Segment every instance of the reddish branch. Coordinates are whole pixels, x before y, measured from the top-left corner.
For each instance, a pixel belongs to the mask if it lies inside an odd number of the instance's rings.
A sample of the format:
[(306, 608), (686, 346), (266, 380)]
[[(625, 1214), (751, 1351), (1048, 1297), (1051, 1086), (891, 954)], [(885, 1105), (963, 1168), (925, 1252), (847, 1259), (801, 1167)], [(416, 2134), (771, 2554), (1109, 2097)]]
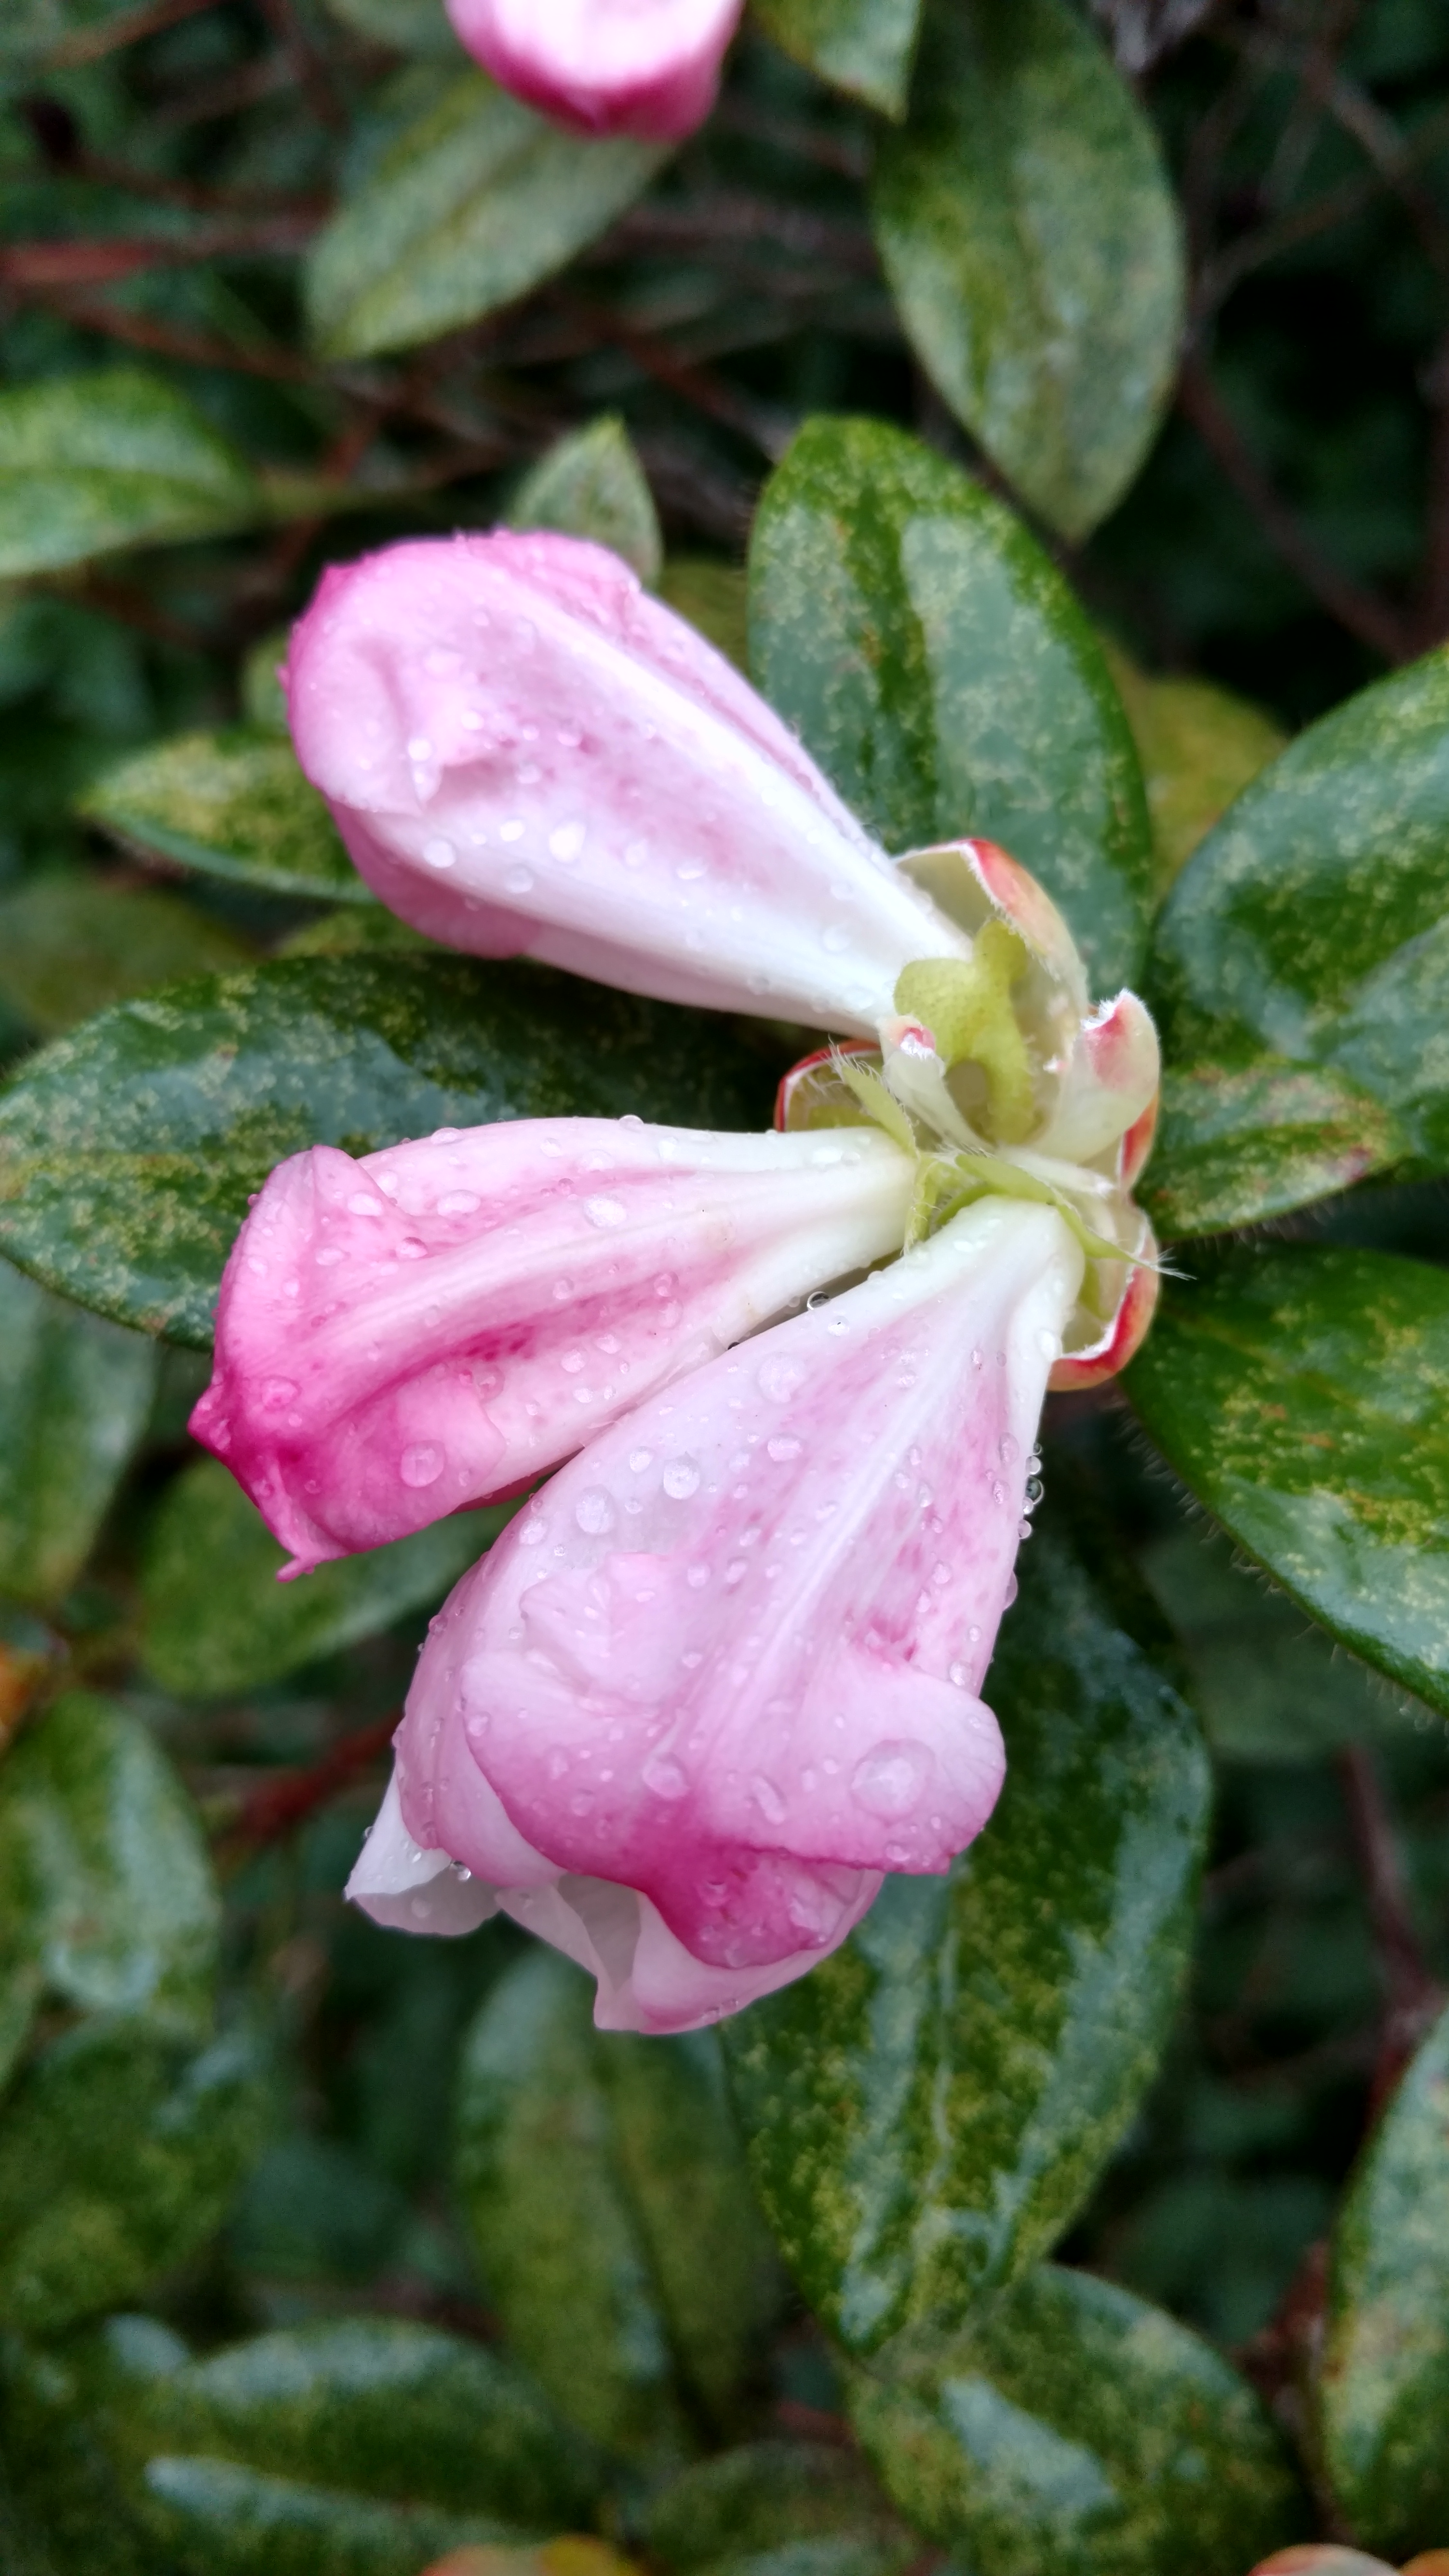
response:
[(385, 1752), (398, 1725), (397, 1711), (339, 1740), (316, 1764), (275, 1774), (249, 1795), (224, 1830), (222, 1841), (253, 1849), (287, 1837)]

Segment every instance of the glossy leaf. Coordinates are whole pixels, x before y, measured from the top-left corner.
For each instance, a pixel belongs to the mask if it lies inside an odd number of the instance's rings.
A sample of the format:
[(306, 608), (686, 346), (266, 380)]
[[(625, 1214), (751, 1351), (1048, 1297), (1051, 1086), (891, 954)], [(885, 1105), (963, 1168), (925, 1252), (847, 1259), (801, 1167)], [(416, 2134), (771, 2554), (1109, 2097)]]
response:
[(205, 1348), (216, 1283), (250, 1197), (277, 1161), (317, 1141), (362, 1154), (407, 1136), (514, 1116), (633, 1113), (722, 1129), (768, 1124), (771, 1062), (719, 1019), (645, 1002), (519, 964), (382, 956), (283, 960), (238, 976), (194, 981), (113, 1010), (27, 1062), (0, 1095), (0, 1250), (49, 1284), (106, 1314)]
[(1260, 708), (1228, 691), (1198, 678), (1150, 677), (1111, 646), (1107, 656), (1134, 735), (1142, 765), (1153, 834), (1156, 892), (1163, 896), (1190, 855), (1233, 799), (1285, 749), (1287, 736)]
[(1339, 2214), (1331, 2249), (1328, 2331), (1319, 2389), (1321, 2436), (1335, 2496), (1358, 2538), (1396, 2559), (1440, 2541), (1449, 2527), (1449, 2456), (1443, 2435), (1449, 2403), (1449, 2019), (1445, 2013), (1416, 2054), (1358, 2163)]
[(255, 962), (256, 951), (249, 943), (173, 894), (150, 888), (119, 889), (89, 878), (41, 878), (0, 902), (0, 999), (42, 1037), (56, 1036), (116, 1002), (194, 974), (238, 969)]
[(852, 1940), (804, 1980), (724, 2026), (732, 2079), (762, 2200), (808, 2301), (850, 2349), (866, 2353), (911, 2321), (951, 2322), (985, 2289), (1016, 2277), (1055, 2240), (1081, 2207), (1151, 2075), (1182, 1977), (1208, 1797), (1206, 1762), (1194, 1719), (1124, 1624), (1120, 1609), (1056, 1537), (1043, 1532), (1022, 1559), (1020, 1600), (1006, 1620), (986, 1685), (1007, 1740), (1008, 1778), (995, 1817), (947, 1880), (892, 1878)]
[(624, 558), (646, 584), (657, 584), (663, 561), (662, 537), (650, 487), (621, 417), (610, 413), (557, 441), (525, 475), (515, 491), (507, 515), (509, 525), (521, 529), (550, 529), (605, 545)]
[(1441, 1711), (1449, 1708), (1449, 1276), (1437, 1268), (1379, 1253), (1339, 1248), (1286, 1247), (1235, 1255), (1195, 1282), (1171, 1283), (1152, 1333), (1126, 1376), (1128, 1391), (1148, 1431), (1192, 1492), (1281, 1588), (1354, 1652)]
[(905, 114), (923, 0), (753, 0), (753, 17), (783, 50), (826, 82), (897, 120)]
[(0, 1594), (40, 1606), (53, 1605), (67, 1592), (86, 1562), (119, 1481), (145, 1429), (157, 1382), (158, 1360), (154, 1344), (50, 1295), (10, 1265), (0, 1261)]
[(691, 2465), (651, 2500), (643, 2532), (651, 2558), (681, 2576), (707, 2570), (714, 2576), (731, 2569), (779, 2567), (783, 2576), (797, 2551), (810, 2553), (799, 2563), (817, 2576), (897, 2576), (920, 2555), (919, 2538), (895, 2516), (858, 2454), (836, 2445), (763, 2439)]
[(712, 2034), (664, 2040), (594, 2033), (589, 1986), (572, 1965), (540, 1947), (511, 1969), (484, 2005), (464, 2047), (458, 2109), (457, 2181), (491, 2301), (504, 2321), (511, 2345), (565, 2412), (610, 2447), (668, 2454), (685, 2440), (676, 2369), (692, 2402), (717, 2423), (728, 2419), (775, 2295), (772, 2258), (747, 2185)]
[[(1156, 927), (1150, 993), (1175, 1071), (1146, 1195), (1170, 1232), (1208, 1231), (1279, 1212), (1394, 1162), (1425, 1173), (1449, 1167), (1449, 1069), (1440, 1038), (1449, 1001), (1449, 933), (1443, 884), (1449, 848), (1449, 651), (1441, 650), (1352, 699), (1304, 733), (1232, 806), (1180, 875)], [(1314, 1121), (1327, 1124), (1321, 1153), (1312, 1151)], [(1282, 1146), (1285, 1127), (1301, 1140), (1293, 1151)]]
[(1152, 857), (1146, 805), (1133, 741), (1098, 638), (1056, 569), (1010, 510), (921, 443), (885, 423), (821, 418), (802, 430), (763, 495), (751, 542), (751, 655), (758, 682), (866, 823), (894, 853), (975, 832), (1000, 842), (1037, 875), (1067, 915), (1098, 990), (1109, 993), (1139, 972), (1147, 915)]
[(194, 1807), (146, 1725), (116, 1705), (88, 1692), (72, 1691), (29, 1726), (0, 1767), (0, 2083), (6, 2076), (42, 2002), (90, 2013), (144, 2013), (152, 2023), (201, 2036), (209, 2026), (220, 1909), (206, 1846)]
[(136, 855), (273, 893), (369, 906), (375, 901), (344, 849), (322, 799), (303, 777), (289, 742), (253, 723), (212, 733), (190, 733), (138, 752), (103, 772), (78, 802), (79, 813)]
[(883, 2355), (878, 2373), (857, 2372), (851, 2384), (851, 2413), (859, 2438), (898, 2506), (929, 2539), (960, 2554), (979, 2576), (1160, 2576), (1179, 2566), (1197, 2576), (1240, 2576), (1255, 2558), (1302, 2527), (1306, 2513), (1280, 2443), (1251, 2386), (1197, 2336), (1113, 2284), (1083, 2273), (1047, 2266), (977, 2313), (970, 2327), (950, 2338), (910, 2337)]
[(881, 146), (873, 195), (877, 241), (902, 322), (919, 358), (948, 403), (1032, 509), (1070, 540), (1081, 539), (1112, 509), (1134, 477), (1155, 434), (1173, 377), (1183, 304), (1183, 263), (1176, 208), (1152, 127), (1096, 37), (1064, 0), (935, 0), (926, 16), (910, 121)]
[(461, 72), (392, 146), (318, 237), (306, 265), (306, 294), (313, 335), (322, 354), (333, 358), (365, 356), (417, 344), (469, 323), (520, 297), (565, 264), (634, 201), (667, 155), (666, 148), (623, 137), (586, 141), (535, 115), (472, 69)]
[(242, 1693), (386, 1629), (410, 1612), (435, 1607), (508, 1519), (508, 1509), (456, 1514), (391, 1545), (332, 1563), (284, 1584), (277, 1578), (288, 1557), (225, 1467), (202, 1459), (174, 1479), (152, 1521), (142, 1568), (140, 1648), (146, 1667), (163, 1688), (183, 1696)]
[(132, 2297), (153, 2275), (181, 2261), (214, 2231), (263, 2137), (267, 2098), (254, 2051), (239, 2034), (217, 2040), (198, 2055), (151, 2019), (114, 2016), (83, 2021), (54, 2041), (17, 2080), (0, 2118), (0, 2324), (25, 2334), (49, 2334)]
[(173, 541), (243, 528), (267, 514), (262, 487), (247, 465), (181, 393), (162, 379), (127, 366), (41, 380), (0, 393), (0, 578), (47, 571), (134, 546)]

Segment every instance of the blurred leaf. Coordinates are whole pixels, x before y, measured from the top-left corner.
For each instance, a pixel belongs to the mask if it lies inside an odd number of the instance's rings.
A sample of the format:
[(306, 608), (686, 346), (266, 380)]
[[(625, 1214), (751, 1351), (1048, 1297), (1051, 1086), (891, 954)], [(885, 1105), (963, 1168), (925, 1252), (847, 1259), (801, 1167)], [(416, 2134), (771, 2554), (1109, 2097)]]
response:
[(57, 1603), (81, 1572), (122, 1474), (145, 1429), (157, 1383), (158, 1361), (155, 1345), (51, 1296), (7, 1263), (0, 1262), (0, 1593), (41, 1606)]
[(336, 20), (364, 39), (412, 56), (458, 58), (461, 49), (440, 0), (326, 0), (327, 9)]
[(1109, 643), (1106, 656), (1128, 715), (1142, 764), (1156, 856), (1155, 886), (1163, 896), (1192, 852), (1235, 797), (1286, 748), (1287, 736), (1260, 708), (1226, 690), (1199, 679), (1149, 677)]
[(358, 955), (440, 953), (439, 944), (417, 931), (379, 903), (349, 903), (307, 921), (277, 944), (273, 955), (282, 958), (311, 957), (349, 957)]
[(919, 2537), (897, 2520), (857, 2453), (837, 2445), (761, 2440), (690, 2466), (651, 2500), (643, 2530), (650, 2556), (681, 2576), (724, 2576), (725, 2570), (799, 2571), (799, 2576), (899, 2576), (920, 2554)]
[(0, 2113), (0, 2323), (26, 2334), (48, 2334), (133, 2296), (152, 2276), (182, 2261), (213, 2232), (263, 2139), (268, 2094), (254, 2049), (242, 2034), (227, 2035), (197, 2055), (149, 2018), (118, 2016), (86, 2020), (50, 2044), (16, 2082)]
[(56, 1036), (111, 1004), (191, 974), (240, 968), (254, 962), (255, 950), (236, 934), (172, 894), (149, 888), (119, 889), (91, 878), (42, 878), (0, 901), (0, 998), (43, 1037)]
[(211, 733), (191, 733), (131, 755), (94, 780), (77, 805), (81, 815), (139, 854), (269, 892), (371, 906), (375, 901), (342, 845), (322, 797), (304, 779), (289, 741), (253, 724)]
[(753, 0), (753, 16), (782, 49), (821, 79), (897, 120), (905, 113), (923, 0)]
[(476, 320), (521, 296), (571, 260), (640, 194), (669, 150), (624, 137), (587, 141), (539, 117), (469, 68), (396, 141), (318, 237), (308, 257), (304, 284), (314, 339), (323, 356), (356, 358), (417, 344)]
[(262, 487), (247, 465), (186, 398), (163, 379), (127, 367), (48, 379), (0, 392), (0, 575), (26, 574), (82, 562), (122, 548), (181, 540), (243, 528), (268, 515)]
[(663, 602), (696, 628), (718, 650), (740, 670), (748, 673), (748, 582), (744, 571), (708, 558), (672, 557), (664, 564), (658, 588)]
[(28, 1729), (0, 1766), (0, 2084), (6, 2077), (42, 2000), (93, 2013), (138, 2014), (201, 2037), (209, 2026), (220, 1907), (195, 1807), (145, 1725), (110, 1701), (79, 1691), (68, 1693)]
[(1189, 1664), (1194, 1699), (1214, 1751), (1225, 1760), (1275, 1763), (1321, 1760), (1325, 1753), (1346, 1743), (1398, 1735), (1410, 1720), (1401, 1698), (1340, 1649), (1294, 1605), (1233, 1563), (1233, 1550), (1221, 1535), (1196, 1525), (1154, 1539), (1142, 1556), (1145, 1579), (1166, 1612)]
[(1349, 2184), (1332, 2239), (1327, 2339), (1321, 2366), (1319, 2412), (1326, 2463), (1338, 2504), (1360, 2540), (1398, 2558), (1441, 2540), (1449, 2522), (1449, 2456), (1444, 2433), (1449, 2404), (1449, 2015), (1446, 2011), (1420, 2048), (1372, 2135)]
[(891, 2347), (874, 2370), (851, 2379), (851, 2413), (859, 2438), (900, 2509), (931, 2541), (961, 2552), (975, 2576), (1158, 2576), (1179, 2567), (1197, 2576), (1242, 2576), (1255, 2557), (1303, 2527), (1306, 2512), (1281, 2445), (1251, 2386), (1187, 2329), (1107, 2281), (1051, 2265), (979, 2311), (969, 2328), (946, 2341), (920, 2334)]
[(685, 2438), (674, 2371), (715, 2422), (727, 2418), (774, 2300), (770, 2251), (749, 2191), (711, 2033), (666, 2040), (594, 2033), (588, 1984), (573, 1966), (540, 1946), (518, 1962), (492, 1991), (464, 2046), (458, 2112), (457, 2181), (490, 2296), (520, 2356), (563, 2409), (595, 2438), (615, 2448), (677, 2453)]
[(870, 2351), (907, 2322), (950, 2323), (987, 2287), (1015, 2278), (1057, 2238), (1081, 2207), (1148, 2082), (1181, 1985), (1209, 1797), (1207, 1766), (1193, 1717), (1122, 1623), (1122, 1611), (1055, 1536), (1043, 1531), (1021, 1564), (1021, 1599), (1001, 1632), (989, 1679), (1008, 1750), (1007, 1781), (995, 1817), (946, 1881), (892, 1877), (850, 1942), (803, 1981), (737, 2016), (723, 2034), (755, 2179), (782, 2246), (812, 2307), (852, 2351)]
[(945, 399), (1034, 511), (1068, 539), (1081, 540), (1116, 505), (1142, 464), (1170, 390), (1182, 317), (1183, 263), (1177, 212), (1153, 128), (1095, 37), (1065, 0), (936, 0), (927, 12), (909, 123), (882, 141), (873, 196), (878, 244), (904, 329)]
[(291, 631), (284, 627), (265, 634), (248, 650), (241, 667), (239, 686), (243, 716), (247, 725), (284, 740), (289, 740), (287, 705), (281, 675), (287, 659)]
[(621, 417), (610, 413), (557, 441), (526, 474), (515, 491), (506, 518), (515, 529), (554, 530), (609, 547), (631, 565), (642, 581), (651, 586), (658, 582), (663, 560), (662, 535), (649, 485)]
[(281, 960), (239, 976), (198, 980), (114, 1009), (27, 1062), (0, 1094), (0, 1250), (51, 1285), (112, 1316), (205, 1348), (220, 1270), (251, 1196), (277, 1161), (318, 1141), (361, 1155), (438, 1128), (521, 1116), (637, 1114), (681, 1124), (740, 1129), (769, 1123), (770, 1066), (719, 1017), (626, 997), (550, 971), (430, 955)]
[(164, 1689), (183, 1695), (219, 1695), (247, 1691), (393, 1625), (402, 1615), (436, 1605), (510, 1517), (507, 1507), (455, 1515), (386, 1547), (333, 1562), (283, 1584), (276, 1579), (288, 1557), (225, 1466), (202, 1459), (174, 1478), (152, 1520), (142, 1570), (141, 1652), (147, 1668)]
[(1443, 1712), (1449, 1703), (1449, 1276), (1437, 1268), (1381, 1253), (1339, 1248), (1287, 1247), (1238, 1253), (1201, 1281), (1170, 1285), (1152, 1333), (1125, 1380), (1144, 1425), (1188, 1487), (1287, 1594), (1358, 1655)]
[(1037, 875), (1067, 916), (1098, 989), (1111, 992), (1138, 972), (1146, 928), (1151, 856), (1147, 811), (1133, 741), (1098, 638), (1057, 570), (1011, 511), (922, 444), (885, 423), (820, 418), (803, 429), (765, 490), (753, 529), (750, 574), (751, 654), (758, 682), (866, 825), (894, 852), (975, 833), (997, 840)]
[[(1280, 1212), (1398, 1160), (1425, 1174), (1449, 1168), (1449, 1062), (1442, 1036), (1449, 1010), (1449, 925), (1444, 888), (1449, 845), (1449, 650), (1442, 649), (1349, 700), (1300, 736), (1231, 808), (1179, 876), (1157, 925), (1149, 993), (1175, 1070), (1146, 1197), (1172, 1233), (1210, 1231)], [(1321, 1120), (1329, 1130), (1316, 1154), (1311, 1130)], [(1284, 1150), (1284, 1130), (1300, 1135), (1295, 1151)]]

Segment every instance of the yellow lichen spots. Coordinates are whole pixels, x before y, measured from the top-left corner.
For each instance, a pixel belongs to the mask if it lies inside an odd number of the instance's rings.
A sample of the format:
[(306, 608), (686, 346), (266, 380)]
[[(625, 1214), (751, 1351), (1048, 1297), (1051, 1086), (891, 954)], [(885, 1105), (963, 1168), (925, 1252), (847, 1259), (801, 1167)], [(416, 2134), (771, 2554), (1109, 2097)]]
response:
[(489, 2544), (468, 2544), (452, 2551), (423, 2570), (423, 2576), (639, 2576), (634, 2564), (601, 2540), (592, 2536), (569, 2534), (527, 2550)]
[(912, 962), (900, 975), (894, 997), (896, 1010), (920, 1020), (932, 1032), (939, 1055), (948, 1069), (969, 1061), (980, 1067), (988, 1090), (986, 1121), (995, 1140), (1009, 1145), (1025, 1141), (1037, 1119), (1032, 1061), (1012, 1005), (1012, 989), (1032, 963), (1024, 943), (1002, 920), (991, 920), (978, 933), (969, 959), (935, 959)]

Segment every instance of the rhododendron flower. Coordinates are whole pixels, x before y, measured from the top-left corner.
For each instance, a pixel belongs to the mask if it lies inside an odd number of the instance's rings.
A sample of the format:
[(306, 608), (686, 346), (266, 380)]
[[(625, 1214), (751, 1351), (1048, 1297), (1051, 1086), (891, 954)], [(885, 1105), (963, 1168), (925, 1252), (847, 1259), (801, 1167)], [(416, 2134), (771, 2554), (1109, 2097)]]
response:
[(1160, 1066), (1152, 1020), (1130, 992), (1094, 1009), (1071, 932), (1041, 888), (991, 843), (963, 840), (891, 860), (857, 827), (799, 745), (735, 673), (602, 550), (565, 539), (504, 536), (402, 546), (327, 579), (292, 643), (289, 698), (300, 755), (374, 888), (424, 930), (485, 954), (528, 953), (653, 995), (816, 1020), (838, 1036), (784, 1079), (774, 1137), (727, 1137), (583, 1118), (450, 1132), (363, 1158), (317, 1148), (274, 1173), (245, 1226), (223, 1283), (214, 1381), (194, 1419), (304, 1567), (557, 1472), (453, 1596), (431, 1632), (398, 1736), (397, 1774), (350, 1891), (383, 1922), (457, 1933), (501, 1906), (593, 1971), (604, 2026), (686, 2029), (783, 1984), (844, 1939), (888, 1870), (941, 1871), (983, 1826), (1001, 1782), (1001, 1741), (979, 1694), (1034, 1493), (1032, 1447), (1046, 1385), (1084, 1386), (1124, 1365), (1148, 1325), (1157, 1283), (1153, 1241), (1130, 1192), (1150, 1146)]
[(622, 132), (653, 140), (676, 141), (696, 129), (713, 106), (722, 60), (739, 16), (741, 0), (448, 0), (448, 14), (461, 43), (505, 89), (564, 124), (595, 135)]
[(672, 2031), (720, 2016), (797, 1975), (842, 1939), (874, 1897), (884, 1870), (942, 1871), (990, 1815), (1004, 1771), (999, 1730), (978, 1695), (1010, 1583), (1041, 1396), (1083, 1273), (1082, 1248), (1055, 1209), (990, 1197), (888, 1269), (715, 1361), (626, 1415), (551, 1482), (454, 1593), (426, 1643), (399, 1737), (394, 1797), (353, 1878), (351, 1891), (378, 1917), (414, 1928), (463, 1930), (501, 1904), (593, 1970), (602, 2027)]

